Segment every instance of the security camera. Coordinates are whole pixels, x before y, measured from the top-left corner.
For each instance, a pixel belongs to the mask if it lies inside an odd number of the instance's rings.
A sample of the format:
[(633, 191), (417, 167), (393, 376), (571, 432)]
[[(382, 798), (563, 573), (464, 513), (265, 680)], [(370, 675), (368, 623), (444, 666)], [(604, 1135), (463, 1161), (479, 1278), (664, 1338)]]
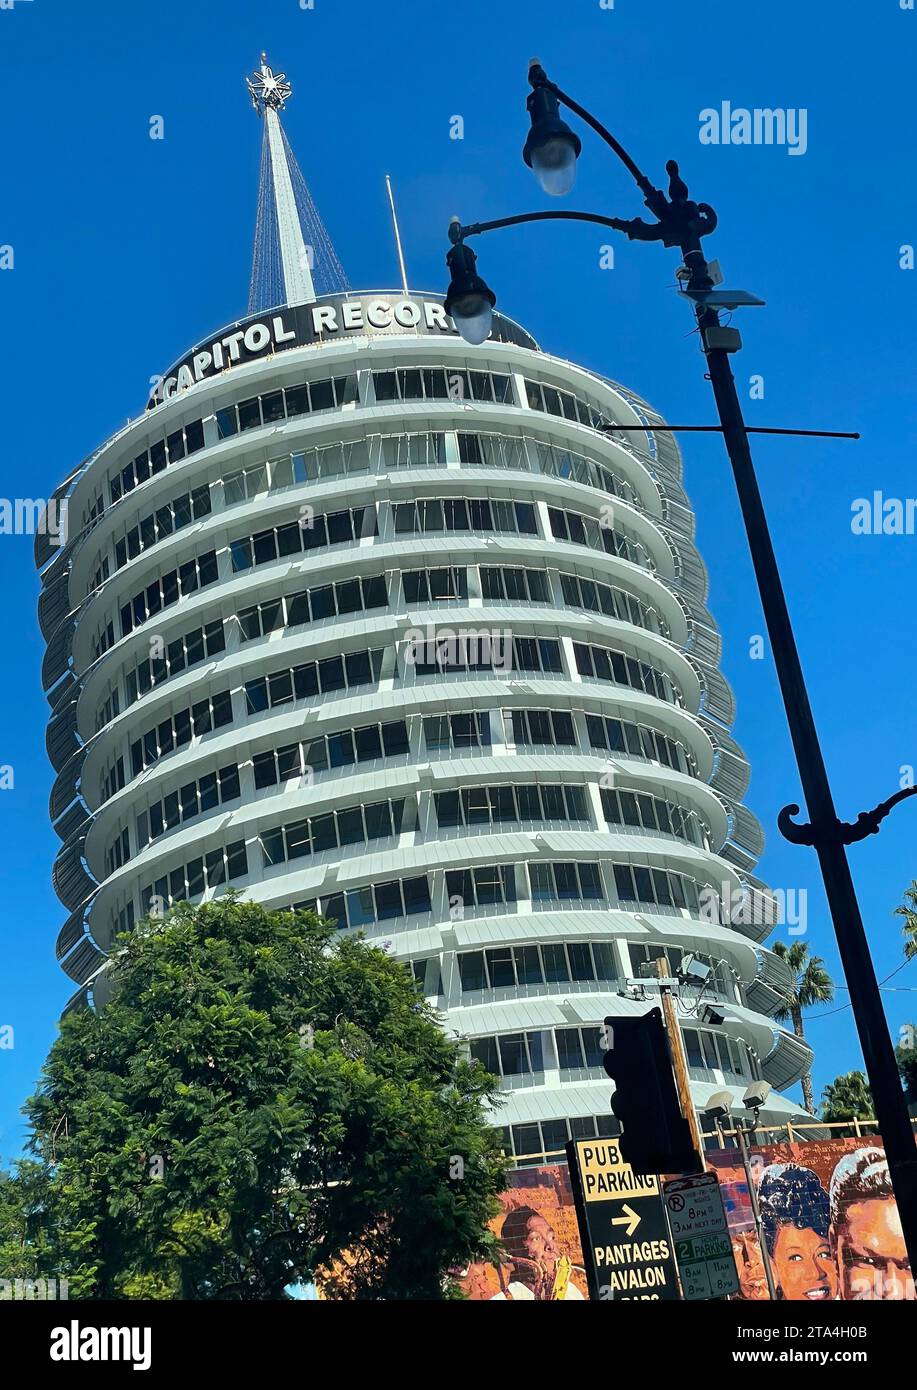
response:
[(725, 1016), (720, 1010), (707, 1003), (700, 1011), (699, 1016), (701, 1022), (714, 1026), (722, 1025), (725, 1020)]
[(743, 1096), (743, 1103), (747, 1108), (757, 1110), (765, 1104), (772, 1090), (771, 1084), (762, 1080), (754, 1083), (748, 1087)]
[(684, 961), (680, 973), (682, 979), (686, 982), (702, 984), (708, 980), (711, 974), (711, 967), (692, 956), (688, 956)]
[(729, 1116), (734, 1103), (732, 1093), (728, 1090), (722, 1090), (712, 1094), (704, 1107), (704, 1113), (716, 1119), (721, 1119)]

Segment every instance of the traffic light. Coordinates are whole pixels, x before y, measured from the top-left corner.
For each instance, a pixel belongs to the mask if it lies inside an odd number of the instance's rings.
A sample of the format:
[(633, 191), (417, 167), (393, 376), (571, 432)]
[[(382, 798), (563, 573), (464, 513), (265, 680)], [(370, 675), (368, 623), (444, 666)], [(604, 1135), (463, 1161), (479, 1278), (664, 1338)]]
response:
[(616, 1084), (610, 1107), (622, 1126), (622, 1133), (618, 1141), (622, 1158), (638, 1173), (675, 1173), (697, 1171), (698, 1163), (687, 1120), (682, 1116), (674, 1078), (670, 1050), (661, 1010), (655, 1008), (638, 1017), (606, 1017), (603, 1036), (603, 1067)]

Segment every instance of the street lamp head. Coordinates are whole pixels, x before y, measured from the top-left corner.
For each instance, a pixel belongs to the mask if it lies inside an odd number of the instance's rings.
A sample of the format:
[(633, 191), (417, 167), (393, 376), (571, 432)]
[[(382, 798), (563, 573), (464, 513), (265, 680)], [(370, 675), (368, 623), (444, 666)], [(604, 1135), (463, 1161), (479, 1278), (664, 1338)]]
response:
[(754, 1083), (747, 1088), (743, 1096), (743, 1105), (757, 1112), (767, 1101), (772, 1089), (771, 1084), (762, 1080)]
[(473, 345), (480, 345), (486, 340), (491, 330), (493, 309), (496, 303), (496, 295), (475, 271), (476, 255), (461, 239), (455, 239), (453, 232), (458, 219), (454, 218), (449, 229), (453, 244), (446, 257), (451, 279), (444, 303), (445, 310), (452, 318), (456, 328), (465, 341)]
[(533, 59), (529, 71), (529, 79), (534, 86), (527, 99), (527, 108), (532, 122), (523, 150), (523, 161), (533, 170), (543, 191), (552, 196), (563, 196), (571, 191), (575, 180), (576, 162), (581, 150), (581, 140), (560, 117), (558, 98), (547, 84), (547, 78), (539, 63)]
[(729, 1090), (722, 1090), (712, 1094), (704, 1107), (704, 1113), (716, 1119), (723, 1119), (728, 1117), (731, 1113), (733, 1105), (733, 1096)]

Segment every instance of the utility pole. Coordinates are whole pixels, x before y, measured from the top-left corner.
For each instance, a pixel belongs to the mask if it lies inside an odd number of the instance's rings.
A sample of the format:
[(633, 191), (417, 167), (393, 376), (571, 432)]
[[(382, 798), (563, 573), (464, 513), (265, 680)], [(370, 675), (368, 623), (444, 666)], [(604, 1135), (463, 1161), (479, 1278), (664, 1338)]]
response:
[(704, 1171), (703, 1142), (696, 1109), (691, 1092), (687, 1061), (670, 980), (668, 957), (664, 956), (656, 961), (656, 969), (659, 982), (661, 1005), (671, 1052), (677, 1090), (683, 1115), (688, 1124), (691, 1137), (698, 1159), (698, 1171)]

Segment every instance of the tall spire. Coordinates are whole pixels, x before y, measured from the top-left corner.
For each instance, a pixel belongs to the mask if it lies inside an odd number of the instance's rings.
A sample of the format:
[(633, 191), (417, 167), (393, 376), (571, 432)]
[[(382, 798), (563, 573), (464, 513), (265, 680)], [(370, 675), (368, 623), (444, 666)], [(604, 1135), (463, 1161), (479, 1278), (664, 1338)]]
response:
[(348, 290), (350, 285), (307, 187), (278, 117), (293, 91), (285, 73), (274, 73), (262, 52), (260, 67), (246, 80), (253, 106), (264, 123), (257, 217), (248, 307), (251, 314), (282, 305), (295, 305), (314, 301), (317, 294)]

